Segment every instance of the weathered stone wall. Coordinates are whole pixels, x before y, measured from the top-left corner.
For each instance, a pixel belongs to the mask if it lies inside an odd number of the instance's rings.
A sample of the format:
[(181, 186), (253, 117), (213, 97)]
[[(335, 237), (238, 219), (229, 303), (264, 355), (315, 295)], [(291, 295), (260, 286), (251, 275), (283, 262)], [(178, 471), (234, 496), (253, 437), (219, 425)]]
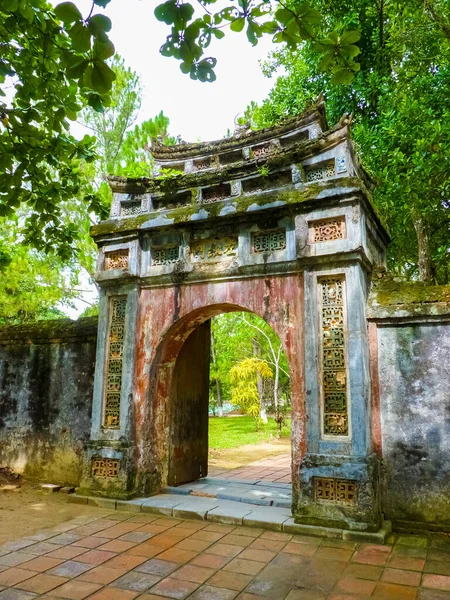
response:
[(0, 464), (19, 470), (28, 477), (57, 483), (78, 484), (81, 476), (84, 448), (90, 433), (92, 397), (97, 335), (97, 317), (75, 321), (63, 320), (40, 322), (30, 326), (19, 326), (0, 329)]
[(383, 475), (383, 509), (387, 518), (393, 521), (395, 527), (408, 529), (420, 523), (432, 528), (435, 524), (450, 530), (450, 286), (429, 287), (418, 284), (403, 284), (394, 280), (389, 280), (373, 290), (369, 305), (369, 319), (377, 325), (377, 344), (379, 403), (379, 420)]

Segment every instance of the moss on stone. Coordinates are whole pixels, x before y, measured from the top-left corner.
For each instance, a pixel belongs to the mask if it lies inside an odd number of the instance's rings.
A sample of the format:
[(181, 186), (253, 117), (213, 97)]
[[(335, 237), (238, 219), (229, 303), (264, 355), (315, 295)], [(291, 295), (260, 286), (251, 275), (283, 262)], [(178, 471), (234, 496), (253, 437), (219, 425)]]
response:
[(369, 303), (374, 306), (391, 307), (397, 307), (400, 305), (417, 305), (435, 303), (450, 303), (450, 285), (428, 285), (421, 282), (410, 282), (403, 279), (392, 274), (385, 274), (379, 273), (374, 276), (373, 284), (369, 299)]

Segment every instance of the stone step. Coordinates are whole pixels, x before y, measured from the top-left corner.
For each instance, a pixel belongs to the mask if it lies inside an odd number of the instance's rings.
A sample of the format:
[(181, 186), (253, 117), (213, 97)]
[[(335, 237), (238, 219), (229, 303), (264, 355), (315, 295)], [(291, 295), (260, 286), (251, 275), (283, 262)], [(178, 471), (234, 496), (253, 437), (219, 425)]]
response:
[(199, 519), (219, 523), (234, 525), (241, 525), (301, 535), (310, 535), (349, 540), (365, 541), (375, 543), (384, 543), (391, 530), (391, 522), (386, 522), (378, 532), (373, 533), (329, 528), (295, 523), (289, 508), (270, 506), (261, 506), (244, 502), (237, 502), (223, 499), (166, 493), (156, 495), (149, 498), (139, 498), (127, 501), (93, 497), (82, 496), (75, 494), (69, 496), (67, 501), (82, 504), (88, 504), (112, 510), (121, 510), (133, 512), (151, 513), (170, 516), (183, 519)]
[(234, 479), (223, 480), (219, 478), (208, 477), (186, 484), (175, 487), (168, 487), (164, 489), (165, 493), (180, 495), (187, 495), (210, 498), (214, 498), (263, 506), (273, 506), (277, 507), (290, 508), (292, 501), (292, 493), (290, 488), (275, 486), (270, 484), (264, 485), (257, 483), (248, 483), (244, 480)]

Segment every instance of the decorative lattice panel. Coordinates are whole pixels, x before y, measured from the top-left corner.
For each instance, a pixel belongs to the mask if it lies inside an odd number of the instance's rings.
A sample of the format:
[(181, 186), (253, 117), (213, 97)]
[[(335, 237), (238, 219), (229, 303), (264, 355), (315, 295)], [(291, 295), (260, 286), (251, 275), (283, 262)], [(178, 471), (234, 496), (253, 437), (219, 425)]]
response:
[(129, 262), (129, 249), (123, 249), (119, 250), (105, 253), (105, 270), (120, 269), (127, 269)]
[(166, 246), (168, 247), (153, 248), (151, 253), (152, 259), (152, 265), (158, 266), (159, 265), (173, 264), (179, 260), (179, 246)]
[(336, 173), (334, 161), (328, 163), (316, 166), (317, 167), (308, 168), (306, 172), (306, 176), (307, 182), (312, 182), (329, 178), (334, 177)]
[(114, 297), (110, 299), (110, 316), (108, 336), (108, 358), (106, 372), (104, 414), (104, 420), (103, 424), (105, 428), (120, 428), (120, 404), (122, 376), (124, 338), (126, 307), (127, 298), (124, 295), (119, 297)]
[(231, 186), (226, 184), (204, 189), (202, 193), (202, 202), (205, 204), (213, 203), (225, 199), (231, 195)]
[(99, 478), (99, 477), (106, 478), (117, 478), (119, 475), (120, 465), (120, 461), (116, 459), (96, 457), (92, 458), (91, 471), (91, 476)]
[(123, 203), (121, 206), (121, 215), (124, 216), (129, 216), (136, 215), (141, 213), (141, 203), (140, 201), (138, 202), (131, 202)]
[(329, 502), (338, 503), (353, 504), (356, 502), (357, 486), (356, 482), (352, 480), (348, 480), (331, 478), (326, 478), (314, 477), (314, 492), (315, 500)]
[(256, 253), (261, 253), (277, 251), (286, 249), (286, 232), (283, 230), (257, 233), (253, 235), (253, 251)]
[(345, 327), (344, 318), (344, 281), (340, 278), (329, 278), (320, 280), (319, 284), (321, 299), (321, 335), (323, 410), (323, 430), (325, 435), (332, 435), (343, 436), (348, 435), (347, 372), (346, 367), (346, 344), (344, 331)]
[(196, 171), (200, 171), (205, 170), (211, 168), (212, 164), (211, 163), (211, 158), (208, 157), (194, 162), (194, 170)]
[(346, 235), (345, 223), (345, 219), (344, 215), (339, 217), (314, 221), (309, 224), (310, 230), (310, 239), (311, 243), (316, 243), (336, 240), (341, 239), (345, 239)]
[(237, 256), (238, 252), (238, 241), (237, 237), (231, 237), (227, 236), (222, 238), (216, 237), (194, 242), (191, 249), (192, 257), (197, 260), (201, 261), (218, 259), (222, 257), (230, 257)]
[(271, 153), (274, 149), (273, 145), (269, 143), (263, 145), (257, 146), (252, 148), (253, 156), (256, 158), (258, 158), (266, 156)]

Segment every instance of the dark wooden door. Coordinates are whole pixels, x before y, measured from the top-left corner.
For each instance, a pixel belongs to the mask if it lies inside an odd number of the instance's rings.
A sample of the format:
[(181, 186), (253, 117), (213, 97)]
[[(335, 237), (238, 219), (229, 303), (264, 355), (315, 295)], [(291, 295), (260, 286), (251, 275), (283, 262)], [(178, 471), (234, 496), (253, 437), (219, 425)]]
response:
[(187, 339), (181, 349), (175, 366), (170, 404), (171, 433), (170, 446), (168, 484), (175, 486), (190, 482), (207, 475), (208, 455), (208, 414), (209, 392), (210, 340), (210, 320), (195, 329)]

